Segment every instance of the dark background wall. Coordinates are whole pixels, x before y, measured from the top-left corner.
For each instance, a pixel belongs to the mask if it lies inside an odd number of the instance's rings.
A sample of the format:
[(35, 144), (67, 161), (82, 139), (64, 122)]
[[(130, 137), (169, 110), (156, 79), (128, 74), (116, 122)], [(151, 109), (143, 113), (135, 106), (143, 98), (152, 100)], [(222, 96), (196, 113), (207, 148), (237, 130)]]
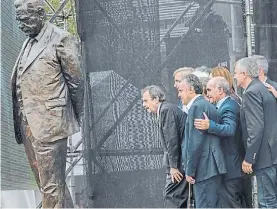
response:
[(18, 145), (15, 140), (14, 135), (11, 100), (10, 78), (12, 71), (12, 69), (25, 38), (24, 34), (21, 33), (15, 20), (15, 12), (12, 0), (3, 0), (1, 3), (1, 190), (24, 190), (36, 188), (34, 177), (28, 165), (23, 145)]
[(277, 20), (277, 0), (266, 0), (262, 1), (258, 0), (253, 0), (253, 7), (254, 11), (253, 11), (255, 34), (255, 54), (259, 54), (264, 56), (268, 59), (269, 63), (269, 76), (272, 80), (277, 81), (277, 26), (276, 28)]

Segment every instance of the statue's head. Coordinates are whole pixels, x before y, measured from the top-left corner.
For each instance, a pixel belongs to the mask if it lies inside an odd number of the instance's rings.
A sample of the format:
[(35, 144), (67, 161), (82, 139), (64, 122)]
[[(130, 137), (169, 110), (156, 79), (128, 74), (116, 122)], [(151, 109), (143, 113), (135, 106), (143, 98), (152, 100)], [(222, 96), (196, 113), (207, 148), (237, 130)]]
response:
[(45, 13), (43, 0), (16, 0), (14, 3), (16, 10), (16, 20), (18, 20), (20, 24), (19, 28), (25, 33), (31, 37), (35, 37), (41, 30), (44, 24), (46, 17), (46, 13)]

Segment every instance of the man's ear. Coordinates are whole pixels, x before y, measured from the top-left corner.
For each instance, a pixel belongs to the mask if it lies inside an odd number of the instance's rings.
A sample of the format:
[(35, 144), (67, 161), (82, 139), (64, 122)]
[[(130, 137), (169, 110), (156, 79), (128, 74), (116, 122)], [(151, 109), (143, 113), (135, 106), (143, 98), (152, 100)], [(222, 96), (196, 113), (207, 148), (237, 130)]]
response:
[(248, 73), (247, 75), (247, 72), (242, 72), (243, 76), (246, 77), (247, 77)]
[(193, 87), (189, 87), (189, 92), (190, 94), (194, 93), (194, 88)]
[(159, 103), (159, 98), (157, 97), (153, 99), (155, 102), (155, 103)]

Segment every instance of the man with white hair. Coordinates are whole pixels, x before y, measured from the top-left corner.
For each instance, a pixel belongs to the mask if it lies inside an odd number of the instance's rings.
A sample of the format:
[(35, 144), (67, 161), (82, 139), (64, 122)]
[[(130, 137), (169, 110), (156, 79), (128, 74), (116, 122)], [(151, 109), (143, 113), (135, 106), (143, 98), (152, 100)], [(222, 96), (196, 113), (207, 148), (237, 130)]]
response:
[(212, 69), (205, 66), (203, 66), (195, 68), (194, 72), (191, 73), (193, 74), (200, 78), (201, 77), (209, 77), (211, 70)]
[(263, 82), (270, 92), (277, 98), (277, 82), (271, 80), (267, 77), (268, 71), (268, 63), (267, 59), (263, 56), (259, 55), (253, 55), (252, 57), (255, 59), (258, 66), (259, 72), (259, 80)]
[[(182, 67), (184, 68), (180, 68), (176, 70), (173, 74), (174, 82), (174, 87), (178, 90), (179, 85), (181, 82), (184, 76), (192, 73), (193, 71), (194, 73), (194, 69), (190, 67)], [(182, 104), (181, 100), (178, 105), (181, 110), (187, 113), (186, 110), (186, 106)]]
[(245, 156), (242, 165), (242, 170), (247, 174), (251, 174), (255, 172), (257, 179), (258, 195), (260, 206), (266, 208), (277, 208), (277, 160), (277, 109), (276, 100), (272, 94), (267, 89), (262, 82), (258, 79), (259, 75), (259, 70), (256, 61), (252, 56), (248, 58), (244, 58), (238, 61), (235, 66), (235, 71), (234, 78), (236, 79), (238, 87), (241, 87), (245, 89), (243, 94), (242, 101), (241, 114), (240, 114), (242, 130), (243, 140), (245, 148)]
[(190, 74), (194, 72), (194, 69), (190, 67), (182, 67), (184, 68), (180, 68), (176, 70), (173, 74), (174, 80), (174, 86), (177, 90), (178, 89), (178, 85), (181, 83), (182, 79), (182, 77), (183, 77), (188, 74)]
[(223, 77), (213, 77), (207, 84), (207, 96), (210, 102), (216, 105), (218, 111), (219, 117), (219, 122), (214, 121), (209, 119), (205, 113), (204, 114), (205, 119), (195, 119), (194, 123), (195, 127), (199, 130), (206, 131), (209, 133), (217, 135), (221, 140), (221, 147), (223, 151), (226, 165), (227, 173), (223, 175), (223, 188), (221, 193), (222, 197), (222, 208), (241, 208), (243, 203), (242, 192), (242, 179), (243, 173), (241, 169), (241, 165), (243, 160), (244, 154), (243, 145), (241, 139), (241, 128), (239, 123), (239, 119), (240, 107), (237, 101), (233, 100), (230, 96), (230, 87), (228, 81)]
[(252, 55), (254, 56), (250, 56), (255, 59), (258, 67), (259, 76), (258, 76), (260, 81), (264, 83), (267, 83), (274, 87), (276, 90), (277, 88), (277, 83), (271, 80), (267, 77), (269, 64), (268, 63), (267, 59), (263, 56), (259, 55)]

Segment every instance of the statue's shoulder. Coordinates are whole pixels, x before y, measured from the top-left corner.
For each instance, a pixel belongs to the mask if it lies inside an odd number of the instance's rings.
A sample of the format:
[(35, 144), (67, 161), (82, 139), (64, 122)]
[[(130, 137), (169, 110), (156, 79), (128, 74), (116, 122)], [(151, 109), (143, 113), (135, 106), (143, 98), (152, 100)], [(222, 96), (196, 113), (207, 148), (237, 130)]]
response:
[(64, 34), (68, 33), (68, 32), (58, 27), (52, 23), (48, 23), (50, 22), (46, 23), (48, 24), (49, 29), (52, 29), (54, 33), (59, 34)]
[(73, 36), (68, 32), (58, 27), (52, 23), (48, 23), (50, 22), (46, 23), (48, 24), (47, 28), (48, 26), (49, 30), (52, 30), (52, 37), (55, 37), (59, 39), (60, 40), (64, 39), (65, 38)]

